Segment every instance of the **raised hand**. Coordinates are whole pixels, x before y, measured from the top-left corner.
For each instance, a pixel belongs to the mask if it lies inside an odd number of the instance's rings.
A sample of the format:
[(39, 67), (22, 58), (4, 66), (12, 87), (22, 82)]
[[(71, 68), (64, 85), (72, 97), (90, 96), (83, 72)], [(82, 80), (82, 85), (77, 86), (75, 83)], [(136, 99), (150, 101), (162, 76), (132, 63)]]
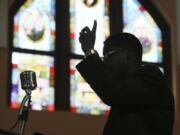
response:
[(95, 49), (94, 48), (95, 43), (96, 35), (97, 22), (95, 19), (92, 30), (91, 31), (89, 27), (87, 27), (87, 26), (82, 29), (80, 33), (79, 40), (81, 44), (81, 47), (84, 53), (86, 54), (87, 51), (88, 53), (91, 49)]

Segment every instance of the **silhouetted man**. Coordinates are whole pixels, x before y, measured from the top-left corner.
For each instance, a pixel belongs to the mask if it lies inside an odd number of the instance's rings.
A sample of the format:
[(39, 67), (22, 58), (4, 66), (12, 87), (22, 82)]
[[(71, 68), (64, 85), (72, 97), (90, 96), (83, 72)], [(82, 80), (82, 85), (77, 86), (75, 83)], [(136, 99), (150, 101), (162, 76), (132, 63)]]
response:
[(111, 106), (110, 114), (102, 135), (171, 135), (172, 133), (174, 117), (174, 102), (172, 92), (169, 88), (165, 79), (159, 68), (153, 65), (142, 65), (142, 48), (141, 44), (137, 38), (131, 34), (125, 33), (121, 33), (114, 36), (110, 37), (104, 42), (104, 46), (103, 50), (104, 60), (101, 60), (98, 54), (94, 49), (97, 22), (95, 20), (93, 28), (91, 31), (87, 26), (80, 33), (79, 41), (80, 41), (82, 49), (86, 56), (84, 60), (77, 65), (77, 68), (81, 74), (88, 83), (97, 94), (107, 105)]

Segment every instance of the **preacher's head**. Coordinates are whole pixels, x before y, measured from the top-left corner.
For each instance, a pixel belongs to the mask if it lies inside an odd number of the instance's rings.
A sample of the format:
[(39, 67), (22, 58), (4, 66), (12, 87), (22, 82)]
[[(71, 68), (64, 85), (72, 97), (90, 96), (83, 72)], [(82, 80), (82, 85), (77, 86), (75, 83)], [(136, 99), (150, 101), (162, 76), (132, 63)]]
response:
[(130, 73), (134, 71), (140, 64), (141, 66), (142, 58), (142, 46), (139, 40), (133, 35), (129, 33), (119, 33), (119, 34), (112, 36), (106, 39), (104, 43), (103, 53), (104, 57), (104, 64), (113, 72), (121, 76), (125, 76)]

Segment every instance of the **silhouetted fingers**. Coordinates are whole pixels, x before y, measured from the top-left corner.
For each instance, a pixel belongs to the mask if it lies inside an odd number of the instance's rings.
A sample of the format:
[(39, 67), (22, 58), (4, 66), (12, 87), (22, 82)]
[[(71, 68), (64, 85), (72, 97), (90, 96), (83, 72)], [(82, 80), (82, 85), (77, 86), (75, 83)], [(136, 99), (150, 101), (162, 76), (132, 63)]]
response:
[(92, 33), (95, 34), (96, 34), (97, 25), (97, 21), (95, 19), (94, 22), (92, 30)]
[(90, 33), (91, 32), (89, 28), (89, 27), (86, 26), (86, 27), (82, 29), (81, 33), (83, 34), (86, 33)]
[(83, 34), (82, 30), (79, 34), (81, 37)]

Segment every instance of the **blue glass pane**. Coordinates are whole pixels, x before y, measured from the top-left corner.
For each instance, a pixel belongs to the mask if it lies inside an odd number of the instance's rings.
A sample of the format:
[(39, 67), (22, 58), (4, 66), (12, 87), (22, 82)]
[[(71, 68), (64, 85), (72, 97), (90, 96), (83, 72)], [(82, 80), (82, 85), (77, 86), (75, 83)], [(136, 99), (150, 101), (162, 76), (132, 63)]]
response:
[(144, 6), (139, 3), (138, 0), (123, 0), (123, 22), (124, 26), (123, 28), (123, 32), (126, 32), (134, 34), (137, 38), (138, 37), (141, 42), (143, 46), (143, 58), (142, 60), (146, 62), (161, 63), (162, 63), (163, 59), (162, 57), (163, 53), (162, 37), (162, 33), (160, 29), (153, 18), (152, 17), (144, 7)]
[(102, 56), (102, 52), (103, 44), (104, 40), (109, 36), (109, 22), (108, 7), (109, 1), (107, 0), (70, 0), (70, 30), (71, 48), (71, 52), (75, 54), (82, 55), (83, 55), (83, 53), (81, 49), (81, 46), (79, 42), (79, 33), (83, 27), (88, 26), (91, 28), (92, 28), (94, 20), (97, 20), (98, 24), (97, 29), (97, 34), (95, 46), (95, 49), (99, 52), (100, 56)]
[(27, 49), (43, 51), (53, 51), (55, 47), (55, 35), (56, 31), (55, 26), (55, 0), (45, 0), (47, 1), (41, 0), (27, 0), (24, 4), (19, 10), (14, 17), (14, 31), (13, 46), (17, 48)]
[(54, 58), (49, 56), (40, 55), (36, 55), (21, 53), (13, 52), (12, 55), (12, 80), (11, 99), (11, 107), (14, 108), (19, 108), (20, 105), (25, 94), (25, 93), (21, 88), (20, 81), (19, 77), (20, 73), (26, 70), (32, 70), (36, 72), (37, 82), (37, 89), (33, 90), (32, 93), (32, 109), (35, 110), (43, 110), (54, 111), (55, 107), (54, 106)]
[(76, 69), (75, 66), (81, 61), (79, 60), (72, 59), (70, 62), (71, 66), (70, 71), (70, 75), (71, 81), (70, 79), (71, 85), (71, 93), (70, 97), (71, 109), (72, 112), (82, 113), (98, 115), (104, 115), (108, 114), (110, 108), (101, 101), (101, 100), (90, 87), (82, 77)]

